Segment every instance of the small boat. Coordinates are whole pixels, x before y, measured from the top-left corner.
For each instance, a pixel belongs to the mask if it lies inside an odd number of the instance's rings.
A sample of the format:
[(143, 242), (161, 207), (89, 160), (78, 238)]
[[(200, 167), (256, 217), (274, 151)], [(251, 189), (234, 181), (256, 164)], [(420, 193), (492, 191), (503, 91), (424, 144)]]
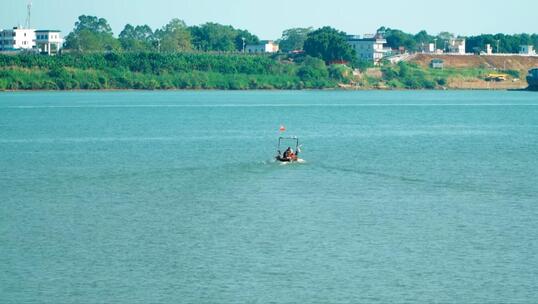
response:
[[(301, 152), (301, 146), (299, 145), (299, 141), (298, 137), (279, 137), (278, 141), (277, 150), (277, 156), (275, 156), (276, 161), (283, 163), (301, 163), (305, 161), (298, 156)], [(288, 148), (282, 153), (282, 147), (288, 145)]]
[(535, 68), (530, 70), (528, 75), (527, 77), (527, 81), (529, 85), (528, 90), (538, 91), (538, 68)]

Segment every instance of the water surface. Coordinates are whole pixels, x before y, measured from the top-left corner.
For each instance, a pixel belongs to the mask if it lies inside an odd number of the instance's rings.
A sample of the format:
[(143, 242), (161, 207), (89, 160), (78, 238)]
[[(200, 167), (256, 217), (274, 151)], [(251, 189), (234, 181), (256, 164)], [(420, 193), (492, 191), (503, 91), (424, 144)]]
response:
[[(0, 93), (0, 297), (3, 303), (376, 303), (403, 302), (444, 303), (534, 303), (538, 301), (538, 205), (538, 94), (523, 92), (144, 92)], [(307, 164), (282, 166), (272, 162), (280, 123), (287, 125), (287, 134), (300, 136)]]

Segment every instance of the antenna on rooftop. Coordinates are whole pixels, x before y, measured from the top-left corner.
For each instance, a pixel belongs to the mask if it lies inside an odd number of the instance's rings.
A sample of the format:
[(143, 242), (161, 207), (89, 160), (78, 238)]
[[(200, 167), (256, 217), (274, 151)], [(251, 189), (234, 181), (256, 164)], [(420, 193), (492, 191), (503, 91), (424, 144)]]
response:
[(26, 28), (29, 29), (31, 28), (31, 12), (32, 4), (32, 0), (30, 0), (27, 6), (27, 13), (26, 24)]

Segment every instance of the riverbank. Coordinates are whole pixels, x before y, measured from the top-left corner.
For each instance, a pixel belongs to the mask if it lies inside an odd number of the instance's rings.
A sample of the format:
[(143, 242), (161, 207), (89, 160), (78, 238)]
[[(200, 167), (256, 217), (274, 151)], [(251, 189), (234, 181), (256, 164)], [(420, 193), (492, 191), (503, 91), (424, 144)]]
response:
[[(523, 89), (528, 87), (526, 76), (529, 70), (538, 67), (538, 56), (532, 56), (496, 54), (490, 55), (464, 55), (430, 54), (418, 54), (411, 59), (411, 63), (426, 69), (430, 67), (432, 60), (441, 60), (446, 68), (456, 70), (483, 71), (481, 77), (454, 77), (448, 85), (449, 88), (480, 89)], [(494, 82), (486, 81), (484, 76), (491, 71), (497, 73), (507, 73), (510, 77), (508, 81)]]
[(0, 90), (61, 90), (140, 89), (148, 90), (165, 89), (208, 89), (231, 90), (266, 89), (312, 89), (336, 87), (339, 81), (337, 75), (339, 68), (326, 66), (320, 59), (308, 58), (299, 63), (282, 62), (267, 56), (249, 56), (233, 54), (183, 53), (170, 54), (148, 53), (117, 53), (97, 54), (69, 54), (53, 57), (33, 55), (0, 56)]
[(467, 89), (492, 90), (523, 89), (527, 87), (521, 70), (501, 70), (510, 77), (502, 82), (486, 81), (487, 75), (500, 70), (493, 66), (451, 66), (449, 63), (445, 69), (433, 69), (424, 64), (427, 60), (422, 57), (418, 60), (359, 71), (340, 64), (327, 65), (319, 59), (308, 57), (292, 60), (288, 58), (231, 54), (185, 53), (174, 54), (142, 53), (110, 53), (106, 54), (70, 54), (54, 57), (32, 55), (0, 56), (0, 91), (51, 90), (293, 90), (316, 89), (369, 90), (428, 90)]

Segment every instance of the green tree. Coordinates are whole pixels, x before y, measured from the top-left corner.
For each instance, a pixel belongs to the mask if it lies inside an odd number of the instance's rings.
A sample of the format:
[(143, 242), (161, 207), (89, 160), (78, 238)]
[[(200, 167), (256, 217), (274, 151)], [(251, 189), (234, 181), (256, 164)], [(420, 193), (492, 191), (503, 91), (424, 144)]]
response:
[(324, 61), (320, 59), (308, 56), (307, 56), (303, 62), (297, 73), (297, 74), (302, 80), (307, 81), (318, 80), (323, 79), (328, 77), (329, 73), (328, 69)]
[(137, 52), (142, 51), (149, 51), (153, 50), (154, 33), (151, 28), (147, 25), (137, 26), (135, 27), (129, 24), (127, 24), (122, 31), (119, 36), (119, 40), (124, 50), (129, 51), (133, 51)]
[(353, 73), (353, 69), (345, 65), (339, 64), (334, 64), (329, 67), (329, 76), (333, 79), (338, 81), (342, 83), (350, 83), (352, 82), (354, 77)]
[(282, 37), (279, 42), (280, 48), (283, 52), (287, 52), (295, 50), (302, 50), (309, 33), (313, 30), (310, 26), (309, 28), (296, 28), (288, 29), (283, 32)]
[(89, 30), (96, 33), (100, 33), (112, 35), (112, 30), (106, 19), (94, 16), (80, 15), (78, 20), (75, 24), (75, 31)]
[(444, 31), (446, 32), (440, 32), (436, 37), (438, 41), (437, 40), (437, 44), (438, 48), (442, 49), (446, 51), (448, 51), (447, 50), (449, 43), (450, 40), (455, 38), (455, 35), (451, 33)]
[(414, 35), (406, 33), (400, 30), (382, 27), (378, 31), (378, 33), (382, 33), (386, 40), (387, 40), (387, 44), (390, 48), (394, 49), (398, 49), (402, 47), (410, 51), (415, 51), (417, 48), (417, 43), (415, 39)]
[(333, 28), (326, 26), (308, 34), (307, 38), (304, 44), (304, 49), (307, 55), (323, 59), (327, 63), (329, 63), (342, 60), (352, 62), (356, 60), (355, 50), (353, 50), (346, 40), (346, 34)]
[(97, 51), (114, 50), (119, 49), (120, 45), (117, 39), (114, 38), (111, 28), (106, 19), (93, 16), (81, 15), (78, 19), (72, 32), (67, 35), (65, 43), (65, 47), (68, 49), (72, 49), (80, 51)]
[(414, 39), (417, 46), (417, 48), (420, 44), (420, 46), (430, 44), (428, 43), (433, 43), (435, 38), (427, 33), (427, 31), (423, 30), (414, 35)]
[(220, 51), (229, 52), (237, 50), (237, 32), (232, 26), (209, 22), (199, 26), (191, 27), (191, 32), (193, 36), (193, 43), (198, 50), (205, 51)]
[(451, 33), (444, 31), (446, 32), (440, 32), (437, 36), (438, 39), (445, 40), (449, 40), (455, 38), (455, 35)]
[(520, 45), (532, 45), (538, 49), (538, 35), (534, 34), (531, 35), (527, 34), (517, 34), (513, 35), (499, 34), (492, 35), (488, 34), (481, 34), (483, 35), (473, 36), (467, 37), (467, 41), (466, 46), (468, 52), (477, 51), (481, 51), (485, 50), (485, 45), (490, 44), (493, 48), (493, 52), (508, 53), (518, 53)]
[(192, 39), (191, 34), (189, 30), (184, 21), (176, 18), (171, 20), (170, 22), (161, 29), (155, 32), (154, 36), (157, 41), (158, 47), (159, 50), (165, 52), (176, 52), (187, 51), (192, 49)]

